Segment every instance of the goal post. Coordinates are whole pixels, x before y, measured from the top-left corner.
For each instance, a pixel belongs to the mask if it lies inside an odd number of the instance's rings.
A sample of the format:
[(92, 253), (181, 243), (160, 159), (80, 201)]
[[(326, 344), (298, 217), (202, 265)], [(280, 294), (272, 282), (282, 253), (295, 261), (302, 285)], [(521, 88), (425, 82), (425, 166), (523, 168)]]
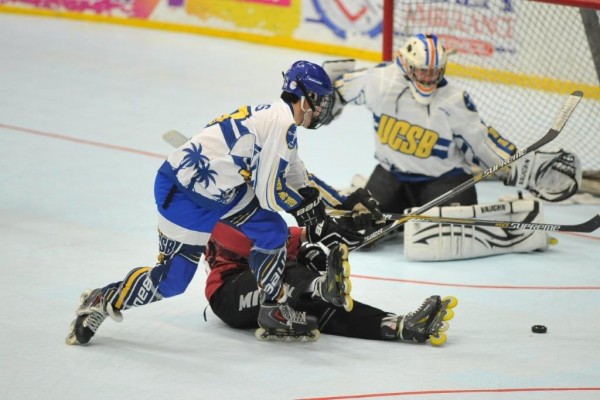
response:
[(566, 95), (574, 90), (582, 90), (585, 98), (553, 148), (561, 147), (581, 157), (584, 170), (589, 174), (600, 170), (600, 0), (383, 0), (384, 9), (382, 58), (386, 61), (393, 60), (397, 50), (408, 37), (420, 32), (437, 34), (446, 48), (452, 50), (446, 72), (449, 79), (456, 81), (470, 93), (484, 121), (494, 127), (518, 146), (527, 145), (548, 128), (546, 125)]

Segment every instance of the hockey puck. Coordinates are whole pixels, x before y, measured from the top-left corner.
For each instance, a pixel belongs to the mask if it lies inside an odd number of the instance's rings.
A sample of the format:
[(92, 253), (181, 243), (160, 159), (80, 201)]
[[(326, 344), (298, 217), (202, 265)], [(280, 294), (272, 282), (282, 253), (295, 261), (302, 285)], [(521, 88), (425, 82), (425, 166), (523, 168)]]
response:
[(531, 329), (533, 333), (546, 333), (547, 331), (547, 327), (543, 325), (533, 325)]

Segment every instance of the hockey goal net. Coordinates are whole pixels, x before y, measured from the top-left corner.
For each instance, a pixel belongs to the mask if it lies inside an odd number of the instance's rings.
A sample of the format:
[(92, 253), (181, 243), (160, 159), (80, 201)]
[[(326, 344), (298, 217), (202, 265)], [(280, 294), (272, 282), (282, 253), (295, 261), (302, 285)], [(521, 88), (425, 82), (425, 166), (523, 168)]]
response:
[[(576, 90), (584, 91), (584, 99), (559, 137), (552, 144), (553, 148), (561, 147), (580, 156), (586, 178), (582, 190), (600, 193), (600, 181), (589, 181), (590, 177), (600, 178), (600, 11), (600, 0), (551, 0), (537, 1), (515, 0), (384, 0), (383, 60), (392, 60), (396, 51), (408, 37), (420, 32), (438, 34), (447, 49), (452, 50), (447, 69), (447, 76), (462, 85), (472, 96), (484, 121), (494, 127), (518, 146), (529, 145), (548, 129), (566, 94)], [(586, 190), (589, 186), (598, 184), (596, 190)]]

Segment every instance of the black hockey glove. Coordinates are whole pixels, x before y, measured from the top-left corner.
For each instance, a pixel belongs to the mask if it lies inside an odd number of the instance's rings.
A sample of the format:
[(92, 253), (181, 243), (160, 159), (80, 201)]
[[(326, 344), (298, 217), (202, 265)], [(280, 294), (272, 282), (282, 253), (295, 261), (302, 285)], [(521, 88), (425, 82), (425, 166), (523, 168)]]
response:
[(301, 245), (298, 251), (296, 258), (297, 263), (307, 267), (310, 270), (314, 272), (321, 272), (326, 270), (328, 253), (327, 249), (323, 244), (306, 242)]
[(341, 243), (346, 244), (350, 251), (360, 245), (364, 239), (364, 234), (355, 229), (354, 219), (350, 216), (342, 217), (329, 217), (317, 225), (307, 227), (306, 232), (308, 241), (312, 243), (321, 243), (330, 248), (337, 246)]
[(303, 196), (303, 200), (298, 207), (288, 212), (294, 216), (299, 226), (310, 226), (318, 224), (323, 221), (326, 217), (325, 205), (322, 200), (318, 189), (311, 187), (305, 187), (298, 190), (299, 194)]
[(383, 215), (379, 207), (379, 202), (373, 197), (369, 191), (363, 188), (358, 188), (352, 193), (337, 208), (344, 210), (353, 211), (353, 214), (363, 214), (367, 213), (370, 214), (372, 219), (379, 220), (383, 219)]

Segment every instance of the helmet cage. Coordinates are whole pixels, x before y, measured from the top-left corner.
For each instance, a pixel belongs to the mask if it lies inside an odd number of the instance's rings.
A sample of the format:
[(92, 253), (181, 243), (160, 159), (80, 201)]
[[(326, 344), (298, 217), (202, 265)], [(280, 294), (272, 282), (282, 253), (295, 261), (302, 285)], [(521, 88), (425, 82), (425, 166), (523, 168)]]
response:
[(301, 99), (306, 99), (309, 106), (312, 111), (311, 122), (307, 128), (310, 129), (315, 129), (331, 121), (332, 117), (333, 103), (334, 99), (333, 94), (333, 87), (329, 77), (321, 66), (307, 61), (296, 61), (288, 70), (284, 75), (284, 80), (282, 90), (292, 94)]
[[(313, 113), (311, 122), (307, 127), (307, 129), (316, 129), (324, 124), (328, 123), (332, 120), (333, 100), (333, 94), (321, 95), (313, 91), (308, 91), (301, 78), (297, 77), (297, 82), (303, 96), (307, 101)], [(314, 114), (318, 111), (318, 115)]]

